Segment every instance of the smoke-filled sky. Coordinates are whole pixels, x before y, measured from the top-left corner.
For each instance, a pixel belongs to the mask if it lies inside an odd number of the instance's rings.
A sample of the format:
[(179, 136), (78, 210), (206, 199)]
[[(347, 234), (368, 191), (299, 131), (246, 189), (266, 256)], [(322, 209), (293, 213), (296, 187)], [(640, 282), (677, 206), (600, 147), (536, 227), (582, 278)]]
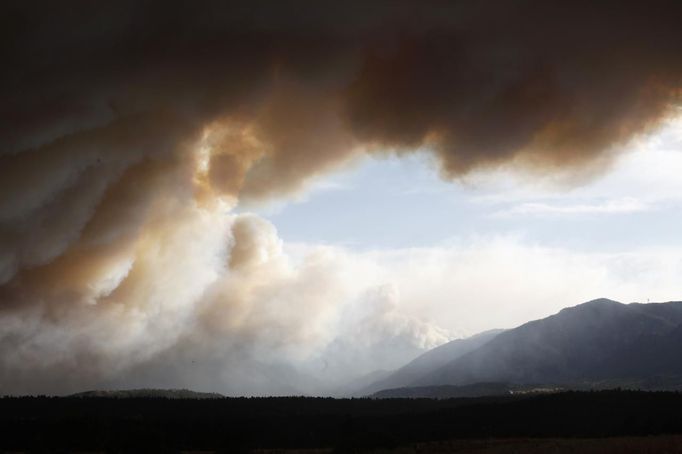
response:
[(682, 114), (682, 5), (677, 1), (510, 1), (272, 2), (4, 2), (1, 8), (0, 145), (0, 393), (63, 393), (103, 387), (184, 387), (234, 394), (334, 394), (375, 370), (396, 368), (428, 348), (480, 330), (512, 326), (601, 295), (631, 301), (678, 299), (682, 290), (682, 217)]

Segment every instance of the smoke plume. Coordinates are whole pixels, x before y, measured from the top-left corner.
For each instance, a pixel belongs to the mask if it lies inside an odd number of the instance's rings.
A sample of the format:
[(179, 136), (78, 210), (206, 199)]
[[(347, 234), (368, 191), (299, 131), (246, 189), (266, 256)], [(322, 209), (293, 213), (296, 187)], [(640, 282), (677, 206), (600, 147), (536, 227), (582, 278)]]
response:
[[(400, 313), (391, 304), (391, 291), (344, 274), (343, 258), (319, 251), (296, 264), (284, 254), (273, 226), (261, 218), (231, 212), (240, 203), (294, 194), (317, 177), (366, 153), (407, 153), (423, 148), (436, 155), (444, 178), (455, 178), (477, 170), (506, 165), (543, 173), (606, 167), (620, 144), (649, 130), (670, 114), (682, 94), (682, 5), (676, 1), (630, 2), (517, 2), (293, 2), (5, 2), (0, 15), (2, 70), (0, 87), (0, 392), (63, 392), (106, 384), (155, 383), (181, 386), (197, 360), (202, 374), (213, 377), (204, 386), (236, 393), (295, 392), (288, 384), (305, 381), (291, 363), (327, 365), (323, 352), (342, 357), (392, 340), (415, 351), (447, 340), (446, 332)], [(354, 346), (347, 347), (350, 324), (361, 331)]]

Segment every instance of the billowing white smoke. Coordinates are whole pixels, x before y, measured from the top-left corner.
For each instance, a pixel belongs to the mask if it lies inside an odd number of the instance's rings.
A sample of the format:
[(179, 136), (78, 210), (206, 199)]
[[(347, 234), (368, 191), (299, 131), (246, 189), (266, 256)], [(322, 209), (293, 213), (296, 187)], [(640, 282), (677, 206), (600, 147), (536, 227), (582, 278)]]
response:
[[(378, 269), (331, 248), (317, 248), (296, 262), (284, 253), (274, 225), (253, 214), (231, 214), (235, 199), (228, 191), (218, 191), (205, 181), (214, 169), (205, 164), (212, 154), (204, 136), (189, 154), (148, 164), (129, 164), (125, 171), (88, 164), (98, 156), (66, 154), (63, 177), (53, 165), (48, 179), (36, 174), (34, 187), (27, 178), (22, 201), (4, 199), (3, 216), (14, 219), (39, 214), (46, 221), (17, 234), (18, 243), (4, 247), (5, 300), (8, 307), (0, 323), (1, 392), (68, 392), (92, 386), (182, 386), (207, 388), (237, 394), (333, 392), (344, 381), (377, 368), (396, 367), (419, 352), (449, 339), (443, 331), (398, 312), (389, 293), (379, 288)], [(52, 157), (34, 156), (37, 164)]]

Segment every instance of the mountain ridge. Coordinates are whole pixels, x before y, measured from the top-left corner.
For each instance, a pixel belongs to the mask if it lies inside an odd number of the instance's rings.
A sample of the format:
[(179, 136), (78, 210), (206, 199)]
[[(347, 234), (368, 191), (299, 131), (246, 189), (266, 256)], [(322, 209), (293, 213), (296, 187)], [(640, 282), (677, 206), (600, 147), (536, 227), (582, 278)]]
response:
[(682, 344), (682, 302), (624, 304), (616, 301), (601, 298), (562, 310), (552, 316), (528, 322), (516, 328), (503, 332), (484, 345), (453, 360), (433, 373), (414, 382), (411, 386), (463, 385), (480, 382), (531, 383), (579, 383), (583, 381), (618, 379), (639, 379), (659, 375), (682, 375), (682, 354), (678, 353)]

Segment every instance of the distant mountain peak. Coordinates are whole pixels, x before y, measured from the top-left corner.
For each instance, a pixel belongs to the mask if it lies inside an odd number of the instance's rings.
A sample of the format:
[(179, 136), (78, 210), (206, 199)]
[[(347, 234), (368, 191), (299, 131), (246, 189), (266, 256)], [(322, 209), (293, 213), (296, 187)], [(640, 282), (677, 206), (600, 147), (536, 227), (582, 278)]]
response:
[(606, 298), (597, 298), (577, 305), (568, 307), (561, 309), (557, 315), (562, 313), (579, 311), (584, 310), (607, 310), (617, 308), (626, 308), (628, 305), (617, 301)]
[(627, 305), (623, 303), (613, 300), (606, 298), (598, 298), (570, 307), (566, 308), (561, 311), (584, 308), (603, 308), (622, 307), (626, 307)]
[(618, 305), (624, 305), (623, 303), (607, 298), (601, 297), (603, 298), (599, 298), (591, 300), (579, 305), (593, 305), (597, 304)]

